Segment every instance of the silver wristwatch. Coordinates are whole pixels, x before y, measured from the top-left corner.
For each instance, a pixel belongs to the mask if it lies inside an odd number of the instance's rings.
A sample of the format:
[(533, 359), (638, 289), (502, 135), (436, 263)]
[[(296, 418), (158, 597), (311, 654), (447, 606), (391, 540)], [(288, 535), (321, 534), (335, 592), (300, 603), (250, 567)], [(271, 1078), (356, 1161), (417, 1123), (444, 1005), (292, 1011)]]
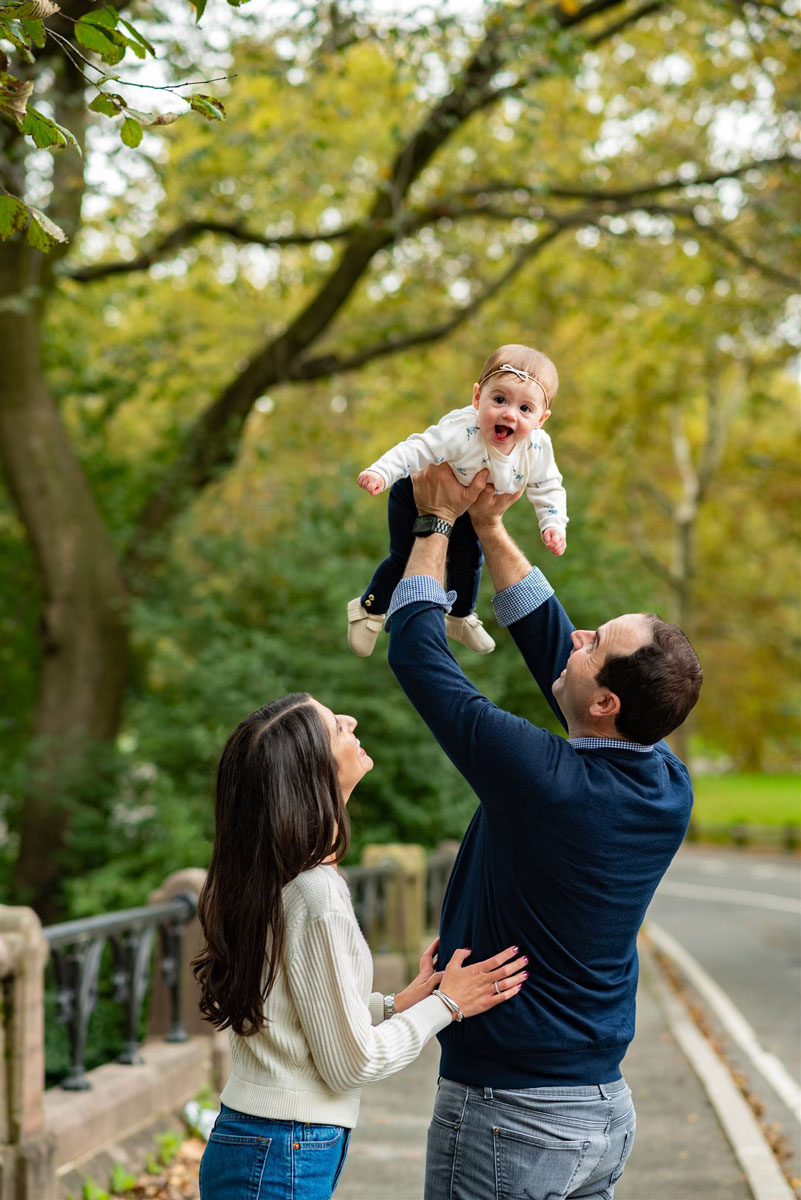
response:
[(383, 1014), (384, 1020), (388, 1020), (395, 1015), (395, 994), (388, 994), (383, 996)]

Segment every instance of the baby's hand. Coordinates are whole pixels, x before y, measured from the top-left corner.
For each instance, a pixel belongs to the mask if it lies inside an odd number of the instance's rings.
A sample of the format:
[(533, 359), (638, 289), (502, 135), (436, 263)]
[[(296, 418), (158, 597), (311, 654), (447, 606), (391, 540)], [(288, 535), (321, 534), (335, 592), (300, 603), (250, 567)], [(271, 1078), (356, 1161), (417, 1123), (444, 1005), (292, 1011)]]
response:
[(367, 471), (359, 473), (358, 480), (358, 486), (368, 491), (371, 495), (375, 496), (385, 489), (385, 481), (381, 476), (373, 472)]
[(566, 538), (563, 532), (555, 528), (548, 528), (543, 531), (542, 536), (543, 543), (550, 552), (556, 556), (560, 556), (564, 554), (566, 547)]

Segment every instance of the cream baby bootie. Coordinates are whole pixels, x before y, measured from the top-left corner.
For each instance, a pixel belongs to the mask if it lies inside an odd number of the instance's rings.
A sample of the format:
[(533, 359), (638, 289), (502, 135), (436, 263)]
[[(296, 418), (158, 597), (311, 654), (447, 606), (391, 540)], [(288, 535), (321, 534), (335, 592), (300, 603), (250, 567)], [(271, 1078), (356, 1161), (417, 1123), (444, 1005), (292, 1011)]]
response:
[(480, 654), (487, 654), (492, 652), (496, 646), (493, 638), (485, 631), (481, 621), (474, 612), (464, 617), (456, 617), (446, 614), (445, 623), (447, 636)]
[(348, 644), (352, 651), (359, 656), (366, 657), (372, 654), (379, 634), (383, 629), (385, 614), (375, 614), (368, 611), (361, 603), (360, 597), (356, 597), (348, 603), (347, 609), (348, 619)]

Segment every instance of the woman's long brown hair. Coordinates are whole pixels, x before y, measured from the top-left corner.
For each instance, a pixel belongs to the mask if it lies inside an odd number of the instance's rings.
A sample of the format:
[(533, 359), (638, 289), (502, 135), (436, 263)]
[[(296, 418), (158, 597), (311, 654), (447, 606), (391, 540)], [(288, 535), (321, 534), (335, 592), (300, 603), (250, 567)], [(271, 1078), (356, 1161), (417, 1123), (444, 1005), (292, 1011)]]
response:
[(208, 874), (199, 898), (198, 913), (207, 943), (192, 965), (201, 990), (200, 1008), (206, 1019), (220, 1030), (230, 1027), (245, 1037), (259, 1032), (265, 1023), (264, 1006), (281, 964), (285, 930), (281, 889), (293, 879), (334, 854), (337, 862), (347, 853), (350, 825), (338, 782), (337, 768), (324, 724), (309, 695), (302, 693), (285, 696), (255, 711), (237, 726), (223, 749), (217, 771), (214, 845)]

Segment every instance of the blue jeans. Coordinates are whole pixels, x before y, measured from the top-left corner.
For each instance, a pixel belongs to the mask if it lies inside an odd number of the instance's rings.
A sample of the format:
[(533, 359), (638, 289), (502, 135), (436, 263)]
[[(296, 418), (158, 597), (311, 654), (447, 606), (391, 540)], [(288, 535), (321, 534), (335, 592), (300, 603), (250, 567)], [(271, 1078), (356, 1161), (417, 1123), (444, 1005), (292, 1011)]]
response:
[(240, 1113), (223, 1105), (201, 1160), (199, 1179), (201, 1200), (329, 1200), (337, 1184), (346, 1158), (351, 1130), (341, 1127), (261, 1118)]
[(632, 1147), (636, 1121), (630, 1090), (622, 1078), (612, 1083), (595, 1086), (545, 1087), (510, 1090), (465, 1085), (444, 1079), (440, 1081), (428, 1135), (424, 1200), (592, 1200), (610, 1200)]
[[(412, 526), (418, 514), (413, 495), (413, 486), (410, 478), (403, 478), (394, 484), (389, 493), (387, 510), (390, 540), (388, 557), (380, 563), (361, 598), (362, 605), (375, 614), (385, 614), (393, 593), (404, 572), (414, 541)], [(474, 611), (477, 603), (483, 560), (483, 553), (469, 516), (466, 512), (455, 522), (448, 546), (446, 570), (446, 589), (456, 591), (457, 597), (451, 609), (452, 616), (463, 617)]]

